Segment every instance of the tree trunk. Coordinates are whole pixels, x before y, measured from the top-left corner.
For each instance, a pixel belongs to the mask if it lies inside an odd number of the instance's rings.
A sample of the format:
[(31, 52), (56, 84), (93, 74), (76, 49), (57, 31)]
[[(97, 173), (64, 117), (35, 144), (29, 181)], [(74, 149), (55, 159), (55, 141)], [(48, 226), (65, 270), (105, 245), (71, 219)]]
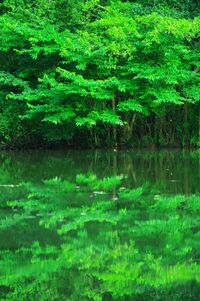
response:
[(136, 116), (136, 112), (135, 114), (134, 112), (131, 118), (128, 122), (129, 123), (125, 125), (124, 130), (124, 142), (126, 143), (131, 139), (132, 135), (133, 127), (135, 123)]
[[(117, 146), (117, 130), (116, 125), (113, 125), (113, 136), (114, 146)], [(112, 109), (113, 113), (116, 113), (116, 103), (115, 96), (113, 93), (112, 104)]]
[(184, 145), (188, 145), (188, 103), (184, 103), (184, 137), (185, 135), (184, 140)]

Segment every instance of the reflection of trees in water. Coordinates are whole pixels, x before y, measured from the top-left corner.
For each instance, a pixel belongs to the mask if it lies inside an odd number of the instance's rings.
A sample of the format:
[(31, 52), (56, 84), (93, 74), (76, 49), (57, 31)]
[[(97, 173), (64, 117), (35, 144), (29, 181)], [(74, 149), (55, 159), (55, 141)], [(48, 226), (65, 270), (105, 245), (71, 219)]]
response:
[[(5, 300), (43, 300), (100, 300), (153, 300), (163, 300), (163, 296), (167, 300), (198, 300), (199, 293), (200, 269), (198, 263), (200, 246), (199, 239), (199, 225), (200, 197), (193, 195), (186, 196), (182, 195), (159, 195), (146, 184), (135, 189), (129, 187), (131, 183), (117, 173), (124, 166), (117, 166), (117, 156), (107, 158), (112, 161), (112, 177), (99, 177), (93, 173), (77, 175), (75, 181), (57, 178), (46, 180), (39, 184), (31, 182), (22, 183), (17, 188), (1, 187), (0, 200), (0, 212), (7, 212), (1, 216), (0, 227), (1, 231), (0, 291), (0, 299)], [(118, 198), (113, 201), (113, 195)], [(127, 162), (127, 159), (121, 161)]]
[(100, 178), (111, 176), (117, 174), (122, 174), (127, 175), (127, 183), (131, 187), (136, 187), (141, 185), (145, 182), (149, 182), (159, 190), (171, 193), (195, 193), (199, 192), (200, 166), (200, 157), (198, 151), (141, 151), (134, 151), (122, 150), (117, 152), (111, 151), (57, 151), (11, 152), (4, 152), (0, 153), (0, 183), (19, 183), (21, 180), (38, 182), (42, 179), (47, 178), (52, 178), (56, 176), (63, 178), (68, 178), (75, 181), (76, 174), (84, 173), (85, 174), (89, 172), (97, 174)]

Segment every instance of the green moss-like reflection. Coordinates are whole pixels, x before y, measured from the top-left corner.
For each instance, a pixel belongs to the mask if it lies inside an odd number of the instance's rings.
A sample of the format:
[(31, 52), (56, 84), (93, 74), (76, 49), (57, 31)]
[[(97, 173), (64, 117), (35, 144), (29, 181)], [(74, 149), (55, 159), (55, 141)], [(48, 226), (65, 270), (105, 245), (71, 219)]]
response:
[(65, 301), (92, 300), (97, 301), (116, 300), (120, 301), (125, 300), (147, 301), (160, 300), (198, 300), (200, 289), (200, 267), (199, 263), (200, 237), (199, 217), (200, 209), (200, 195), (177, 195), (157, 194), (148, 183), (133, 189), (126, 187), (127, 179), (126, 175), (118, 175), (100, 178), (94, 173), (77, 175), (74, 181), (57, 177), (41, 181), (43, 183), (23, 182), (13, 187), (2, 186), (3, 193), (1, 197), (1, 212), (7, 213), (1, 216), (0, 226), (2, 239), (0, 243), (1, 250), (0, 257), (0, 300), (26, 301), (39, 300)]

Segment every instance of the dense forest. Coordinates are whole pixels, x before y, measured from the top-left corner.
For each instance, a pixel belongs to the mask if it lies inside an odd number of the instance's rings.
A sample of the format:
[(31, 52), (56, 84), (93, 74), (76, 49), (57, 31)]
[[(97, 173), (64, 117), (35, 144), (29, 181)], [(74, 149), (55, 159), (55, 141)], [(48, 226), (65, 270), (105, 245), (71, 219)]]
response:
[(63, 145), (68, 146), (96, 147), (115, 146), (200, 146), (200, 38), (200, 0), (106, 0), (2, 0), (0, 6), (0, 147), (31, 147)]

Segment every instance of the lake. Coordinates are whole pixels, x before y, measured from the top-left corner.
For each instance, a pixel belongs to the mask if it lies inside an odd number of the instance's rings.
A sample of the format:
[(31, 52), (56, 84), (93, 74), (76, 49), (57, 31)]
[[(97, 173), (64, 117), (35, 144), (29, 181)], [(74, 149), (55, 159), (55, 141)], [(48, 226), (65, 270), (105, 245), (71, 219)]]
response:
[(0, 301), (30, 301), (34, 300), (45, 301), (157, 301), (199, 301), (200, 295), (200, 151), (175, 150), (167, 151), (105, 151), (75, 151), (22, 151), (0, 152)]

